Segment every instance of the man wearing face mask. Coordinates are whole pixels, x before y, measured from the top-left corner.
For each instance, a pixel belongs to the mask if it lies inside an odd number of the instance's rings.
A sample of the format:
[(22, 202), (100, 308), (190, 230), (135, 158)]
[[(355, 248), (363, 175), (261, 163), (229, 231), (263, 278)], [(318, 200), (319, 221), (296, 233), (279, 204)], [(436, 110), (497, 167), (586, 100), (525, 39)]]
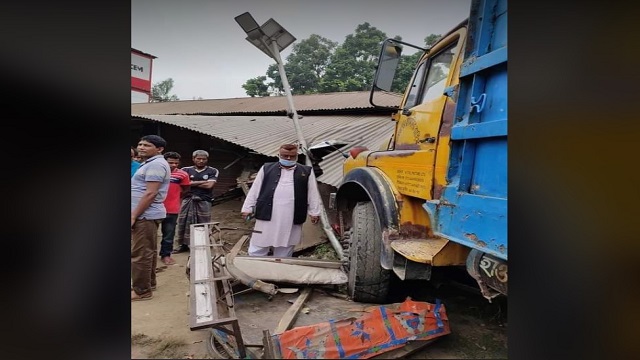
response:
[(308, 214), (313, 224), (318, 223), (321, 210), (321, 201), (314, 173), (311, 167), (297, 163), (298, 146), (292, 144), (283, 144), (279, 150), (279, 162), (266, 163), (260, 169), (248, 193), (241, 211), (244, 218), (250, 215), (256, 218), (255, 230), (263, 233), (252, 233), (248, 251), (250, 256), (266, 256), (273, 246), (273, 257), (292, 257), (294, 246), (301, 242), (302, 232), (302, 225), (306, 220)]

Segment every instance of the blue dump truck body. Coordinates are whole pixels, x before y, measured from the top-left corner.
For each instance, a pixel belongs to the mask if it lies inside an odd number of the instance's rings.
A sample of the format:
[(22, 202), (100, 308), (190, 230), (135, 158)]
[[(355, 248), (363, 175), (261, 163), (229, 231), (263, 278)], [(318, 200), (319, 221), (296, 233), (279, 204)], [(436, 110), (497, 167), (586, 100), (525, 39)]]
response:
[(467, 260), (467, 270), (478, 282), (484, 296), (490, 299), (500, 293), (507, 295), (507, 261), (508, 257), (507, 224), (507, 0), (473, 0), (469, 20), (468, 40), (463, 63), (461, 67), (455, 118), (451, 133), (451, 153), (447, 175), (448, 183), (439, 199), (427, 201), (424, 206), (434, 220), (434, 234), (466, 246), (472, 249)]

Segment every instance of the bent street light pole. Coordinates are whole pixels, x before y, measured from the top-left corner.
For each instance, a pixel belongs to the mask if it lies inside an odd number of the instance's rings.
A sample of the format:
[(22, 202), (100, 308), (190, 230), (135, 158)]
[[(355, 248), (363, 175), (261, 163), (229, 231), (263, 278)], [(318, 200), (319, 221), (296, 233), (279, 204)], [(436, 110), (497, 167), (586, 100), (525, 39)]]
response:
[[(311, 161), (310, 152), (305, 141), (301, 127), (298, 120), (298, 115), (295, 109), (289, 83), (286, 74), (276, 43), (272, 41), (271, 45), (272, 45), (271, 49), (274, 54), (274, 58), (277, 62), (283, 85), (288, 101), (297, 135), (301, 146), (305, 155), (305, 162), (307, 166), (314, 167)], [(330, 224), (324, 204), (320, 198), (321, 204), (320, 217), (323, 229), (339, 258), (342, 260), (344, 256), (342, 246), (336, 236)]]
[(292, 118), (298, 139), (303, 152), (305, 155), (305, 161), (307, 166), (312, 166), (311, 160), (309, 155), (310, 151), (307, 146), (299, 121), (298, 115), (295, 109), (292, 94), (288, 80), (279, 51), (278, 47), (276, 42), (271, 42), (271, 47), (270, 49), (273, 55), (274, 60), (276, 60), (283, 85), (287, 99), (290, 110), (292, 114)]
[[(247, 35), (247, 40), (259, 49), (276, 61), (282, 81), (298, 139), (303, 152), (305, 155), (305, 162), (307, 166), (313, 166), (310, 157), (310, 151), (307, 146), (299, 121), (298, 115), (295, 109), (292, 94), (281, 57), (279, 52), (295, 41), (294, 37), (272, 19), (268, 21), (260, 28), (252, 16), (247, 11), (235, 18), (236, 22), (241, 26)], [(321, 210), (320, 217), (323, 229), (336, 253), (340, 259), (344, 260), (344, 253), (341, 245), (330, 225), (324, 204), (320, 198), (321, 204)], [(271, 28), (269, 32), (273, 32), (272, 36), (285, 34), (290, 37), (289, 42), (281, 45), (282, 49), (279, 48), (277, 40), (267, 35), (264, 30), (267, 25)], [(273, 31), (275, 26), (275, 32)]]

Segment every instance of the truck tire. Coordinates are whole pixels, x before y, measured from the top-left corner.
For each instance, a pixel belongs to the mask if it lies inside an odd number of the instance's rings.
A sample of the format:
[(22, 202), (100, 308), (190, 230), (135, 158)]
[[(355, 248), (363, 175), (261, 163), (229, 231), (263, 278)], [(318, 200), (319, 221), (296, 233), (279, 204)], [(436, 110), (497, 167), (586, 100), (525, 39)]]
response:
[(381, 246), (381, 231), (378, 217), (373, 204), (369, 202), (358, 202), (353, 210), (352, 227), (351, 229), (349, 251), (348, 294), (354, 301), (370, 303), (384, 303), (387, 299), (389, 291), (391, 276), (391, 271), (383, 269), (380, 264)]

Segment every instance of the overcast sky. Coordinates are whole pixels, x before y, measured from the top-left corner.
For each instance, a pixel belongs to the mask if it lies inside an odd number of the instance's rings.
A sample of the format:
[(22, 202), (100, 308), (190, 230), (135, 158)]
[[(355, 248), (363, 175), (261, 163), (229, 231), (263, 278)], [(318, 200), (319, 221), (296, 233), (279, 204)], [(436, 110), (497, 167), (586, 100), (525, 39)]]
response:
[[(191, 0), (187, 1), (147, 0), (132, 0), (132, 32), (131, 47), (158, 57), (153, 62), (152, 83), (156, 83), (171, 77), (175, 81), (172, 93), (185, 100), (201, 97), (205, 99), (247, 97), (241, 86), (247, 79), (265, 75), (268, 66), (275, 62), (244, 39), (246, 35), (233, 18), (247, 11), (251, 13), (260, 26), (271, 17), (297, 38), (296, 43), (314, 33), (342, 44), (347, 35), (354, 33), (356, 26), (366, 21), (391, 37), (399, 34), (404, 41), (422, 46), (424, 37), (432, 33), (443, 34), (468, 17), (470, 0), (232, 0)], [(280, 54), (284, 60), (292, 49), (291, 45)]]

